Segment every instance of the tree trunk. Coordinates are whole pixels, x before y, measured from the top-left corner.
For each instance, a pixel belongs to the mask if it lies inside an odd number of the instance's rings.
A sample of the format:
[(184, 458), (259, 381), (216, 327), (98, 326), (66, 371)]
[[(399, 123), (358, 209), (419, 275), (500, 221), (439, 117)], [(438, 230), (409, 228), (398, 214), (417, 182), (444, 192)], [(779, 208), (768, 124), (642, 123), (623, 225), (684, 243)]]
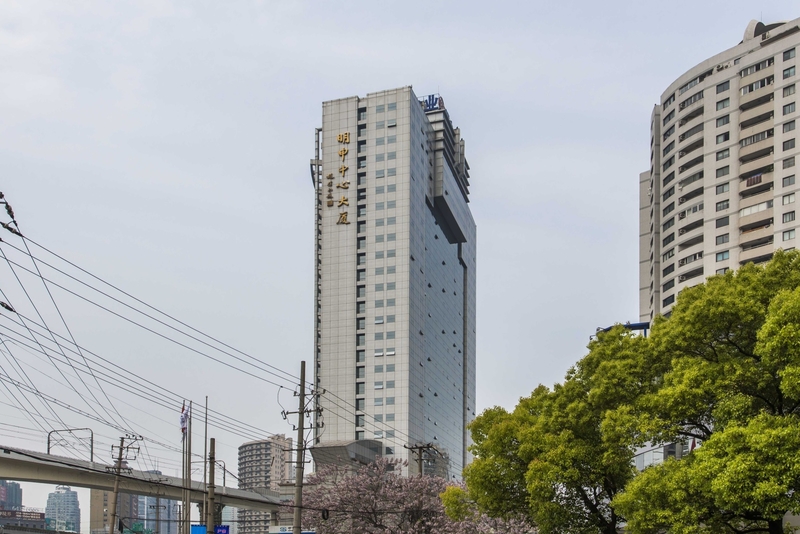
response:
[(768, 521), (768, 530), (769, 534), (783, 534), (784, 530), (783, 529), (783, 522), (782, 517), (781, 519)]

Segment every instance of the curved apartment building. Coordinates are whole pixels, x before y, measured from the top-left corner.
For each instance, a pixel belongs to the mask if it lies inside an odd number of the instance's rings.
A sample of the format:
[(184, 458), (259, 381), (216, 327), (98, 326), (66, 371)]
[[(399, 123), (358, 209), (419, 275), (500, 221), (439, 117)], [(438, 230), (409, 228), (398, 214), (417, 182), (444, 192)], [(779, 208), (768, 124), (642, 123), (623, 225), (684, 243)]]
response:
[(800, 43), (800, 19), (768, 25), (752, 20), (739, 44), (698, 64), (675, 80), (663, 93), (651, 116), (650, 169), (640, 174), (640, 320), (649, 321), (658, 314), (668, 315), (681, 289), (703, 282), (706, 277), (739, 267), (748, 262), (760, 263), (769, 260), (777, 248), (790, 249), (796, 247), (796, 196), (800, 196), (795, 176), (795, 160), (798, 155), (796, 122), (797, 48)]

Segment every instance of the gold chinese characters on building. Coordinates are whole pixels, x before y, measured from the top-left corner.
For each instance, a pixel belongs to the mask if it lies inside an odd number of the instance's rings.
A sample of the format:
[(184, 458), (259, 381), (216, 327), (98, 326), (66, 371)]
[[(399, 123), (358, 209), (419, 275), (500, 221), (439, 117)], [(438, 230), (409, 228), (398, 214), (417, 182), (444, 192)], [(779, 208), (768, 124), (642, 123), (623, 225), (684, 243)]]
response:
[[(348, 131), (337, 135), (337, 141), (340, 147), (337, 153), (341, 160), (339, 169), (340, 181), (335, 185), (336, 189), (341, 189), (343, 193), (338, 200), (334, 200), (334, 175), (330, 173), (326, 175), (327, 189), (326, 203), (328, 207), (332, 207), (336, 204), (337, 207), (346, 209), (349, 205), (349, 199), (346, 195), (350, 186), (350, 182), (347, 178), (347, 171), (350, 169), (345, 164), (345, 158), (349, 151), (347, 146), (350, 141), (350, 135)], [(350, 224), (347, 211), (340, 211), (337, 224)]]

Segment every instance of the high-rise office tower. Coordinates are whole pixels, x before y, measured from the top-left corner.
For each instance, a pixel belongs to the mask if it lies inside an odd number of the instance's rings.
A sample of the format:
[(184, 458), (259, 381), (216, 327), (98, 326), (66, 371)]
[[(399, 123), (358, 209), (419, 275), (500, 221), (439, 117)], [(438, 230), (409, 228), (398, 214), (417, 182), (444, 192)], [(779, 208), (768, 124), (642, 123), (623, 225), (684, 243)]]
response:
[[(253, 441), (245, 443), (239, 447), (238, 464), (238, 477), (239, 489), (258, 492), (265, 490), (278, 491), (280, 483), (294, 479), (292, 456), (292, 438), (286, 438), (283, 434), (276, 434), (266, 440)], [(238, 509), (238, 534), (268, 534), (270, 525), (270, 514), (266, 512)]]
[(679, 77), (667, 88), (652, 112), (650, 170), (640, 174), (640, 320), (648, 321), (658, 314), (668, 315), (681, 289), (703, 282), (705, 278), (750, 262), (759, 263), (770, 260), (775, 250), (796, 248), (796, 195), (800, 196), (794, 172), (798, 150), (796, 123), (797, 47), (800, 42), (800, 18), (787, 22), (766, 25), (752, 20), (739, 44), (704, 61)]
[(20, 484), (13, 482), (4, 480), (0, 480), (0, 509), (11, 510), (22, 510), (22, 490)]
[(322, 128), (317, 130), (317, 153), (311, 165), (315, 192), (315, 349), (314, 378), (322, 411), (316, 418), (315, 449), (331, 448), (364, 458), (378, 454), (411, 461), (406, 473), (418, 472), (416, 455), (404, 447), (433, 444), (426, 452), (426, 471), (459, 478), (468, 458), (466, 426), (475, 413), (475, 333), (476, 227), (469, 208), (469, 168), (460, 129), (454, 128), (442, 98), (435, 94), (419, 100), (410, 86), (323, 103)]
[[(90, 534), (107, 534), (111, 531), (110, 527), (111, 515), (109, 508), (112, 493), (107, 491), (92, 489), (90, 492)], [(124, 529), (130, 529), (134, 523), (139, 521), (139, 496), (125, 493), (119, 493), (117, 503), (117, 518), (122, 524)]]
[[(178, 530), (179, 509), (179, 505), (178, 501), (171, 500), (157, 497), (137, 495), (138, 504), (138, 520), (142, 523), (144, 528), (150, 530), (155, 534), (177, 534)], [(163, 472), (156, 470), (151, 470), (147, 473), (161, 475)]]
[(81, 525), (80, 520), (80, 510), (77, 492), (72, 490), (69, 486), (57, 486), (55, 492), (49, 494), (48, 497), (45, 512), (45, 516), (49, 529), (57, 531), (76, 532), (80, 532)]

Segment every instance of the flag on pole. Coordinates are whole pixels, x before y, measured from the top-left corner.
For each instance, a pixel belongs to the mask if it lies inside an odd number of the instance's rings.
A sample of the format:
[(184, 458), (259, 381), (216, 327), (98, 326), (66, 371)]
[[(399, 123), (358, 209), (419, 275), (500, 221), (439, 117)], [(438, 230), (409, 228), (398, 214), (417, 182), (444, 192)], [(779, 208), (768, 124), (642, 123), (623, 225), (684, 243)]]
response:
[(182, 440), (186, 439), (188, 428), (188, 423), (190, 415), (190, 408), (186, 406), (185, 401), (184, 401), (180, 416), (180, 425), (182, 436)]

